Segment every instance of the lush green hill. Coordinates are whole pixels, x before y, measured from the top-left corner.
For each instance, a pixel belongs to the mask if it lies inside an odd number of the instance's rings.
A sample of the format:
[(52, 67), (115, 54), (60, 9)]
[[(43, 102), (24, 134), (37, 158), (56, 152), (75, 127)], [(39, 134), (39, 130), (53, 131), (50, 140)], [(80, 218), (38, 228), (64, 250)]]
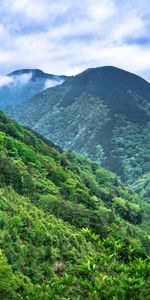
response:
[(148, 299), (149, 295), (148, 283), (149, 273), (147, 258), (149, 247), (149, 240), (148, 236), (149, 224), (148, 214), (149, 206), (138, 196), (127, 190), (118, 180), (116, 175), (102, 168), (80, 156), (70, 151), (65, 153), (51, 143), (7, 118), (4, 114), (0, 112), (0, 249), (0, 299), (7, 299), (45, 300), (54, 299), (96, 299)]
[(44, 91), (28, 101), (24, 105), (11, 108), (8, 111), (13, 118), (30, 127), (59, 145), (65, 149), (72, 149), (89, 158), (121, 176), (122, 179), (129, 184), (133, 183), (150, 170), (150, 122), (150, 84), (138, 76), (114, 67), (100, 67), (102, 68), (89, 69), (82, 73), (69, 79), (61, 85)]
[(67, 79), (67, 76), (61, 76), (49, 74), (45, 73), (40, 70), (36, 69), (23, 69), (21, 70), (17, 70), (11, 73), (6, 76), (2, 77), (3, 82), (1, 82), (1, 77), (0, 80), (0, 107), (3, 108), (9, 105), (12, 105), (20, 103), (32, 97), (36, 94), (51, 86), (53, 86), (57, 85), (61, 83)]

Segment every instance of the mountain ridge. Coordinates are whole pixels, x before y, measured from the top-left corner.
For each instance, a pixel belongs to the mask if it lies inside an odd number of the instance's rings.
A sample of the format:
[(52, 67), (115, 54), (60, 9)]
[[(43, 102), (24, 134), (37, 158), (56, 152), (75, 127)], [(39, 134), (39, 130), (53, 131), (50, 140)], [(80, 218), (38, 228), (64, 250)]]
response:
[[(93, 160), (121, 176), (122, 179), (130, 184), (148, 171), (150, 161), (149, 150), (149, 144), (144, 142), (150, 140), (149, 133), (150, 109), (150, 83), (138, 76), (115, 67), (108, 67), (92, 68), (70, 78), (61, 85), (46, 90), (42, 92), (30, 99), (21, 106), (13, 107), (7, 110), (11, 117), (30, 127), (51, 140), (65, 149), (72, 149)], [(137, 149), (133, 160), (132, 149)], [(145, 161), (145, 152), (147, 157), (147, 161)]]
[(13, 71), (7, 74), (7, 76), (17, 76), (21, 74), (27, 74), (31, 73), (36, 77), (40, 77), (38, 76), (49, 78), (57, 77), (61, 78), (65, 79), (63, 78), (67, 78), (70, 76), (63, 75), (59, 75), (47, 73), (39, 69), (20, 69)]

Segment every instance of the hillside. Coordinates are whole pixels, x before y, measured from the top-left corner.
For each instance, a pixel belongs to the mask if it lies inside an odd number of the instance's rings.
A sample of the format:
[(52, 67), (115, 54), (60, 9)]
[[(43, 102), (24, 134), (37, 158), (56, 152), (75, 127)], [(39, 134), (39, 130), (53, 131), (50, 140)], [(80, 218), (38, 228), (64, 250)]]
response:
[(136, 181), (132, 186), (132, 188), (133, 190), (144, 198), (149, 200), (150, 198), (150, 172), (149, 172), (145, 174)]
[(122, 180), (128, 184), (132, 184), (150, 170), (150, 121), (150, 84), (138, 76), (120, 69), (113, 67), (100, 67), (102, 68), (89, 69), (78, 75), (69, 79), (60, 86), (54, 87), (46, 90), (27, 101), (23, 105), (12, 107), (7, 110), (11, 117), (17, 120), (23, 124), (33, 129), (60, 146), (64, 149), (72, 149), (105, 167), (121, 176)]
[(45, 73), (40, 70), (36, 69), (20, 69), (22, 70), (17, 70), (11, 73), (6, 76), (2, 77), (2, 83), (1, 80), (1, 75), (0, 78), (0, 108), (4, 108), (8, 105), (12, 105), (20, 103), (32, 97), (36, 94), (40, 92), (49, 87), (54, 86), (60, 84), (67, 79), (67, 76), (61, 76), (49, 74)]
[(72, 152), (64, 152), (49, 141), (11, 121), (1, 111), (0, 116), (0, 220), (0, 293), (1, 299), (24, 300), (87, 299), (119, 299), (131, 299), (135, 300), (148, 299), (149, 295), (149, 270), (147, 262), (147, 256), (149, 248), (148, 234), (149, 230), (149, 205), (142, 200), (139, 196), (128, 190), (119, 182), (116, 175), (87, 160), (79, 155)]

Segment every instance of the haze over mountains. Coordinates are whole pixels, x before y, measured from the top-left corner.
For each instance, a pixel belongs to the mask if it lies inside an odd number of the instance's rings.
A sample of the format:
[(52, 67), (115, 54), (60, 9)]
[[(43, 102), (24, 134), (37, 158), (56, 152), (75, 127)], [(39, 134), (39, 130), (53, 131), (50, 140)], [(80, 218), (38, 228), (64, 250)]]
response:
[(61, 76), (50, 74), (45, 73), (42, 71), (38, 69), (20, 69), (22, 70), (17, 70), (11, 73), (6, 76), (0, 76), (0, 107), (2, 108), (7, 106), (8, 105), (12, 105), (20, 103), (32, 97), (36, 94), (49, 87), (51, 87), (60, 84), (65, 80), (67, 79), (67, 76)]
[(150, 84), (140, 77), (133, 74), (117, 68), (108, 66), (98, 68), (88, 69), (80, 74), (70, 78), (60, 85), (55, 87), (50, 88), (36, 95), (32, 98), (20, 105), (10, 107), (7, 111), (12, 118), (33, 129), (60, 146), (64, 149), (72, 149), (80, 153), (114, 172), (121, 176), (121, 178), (129, 184), (135, 183), (139, 178), (150, 170)]

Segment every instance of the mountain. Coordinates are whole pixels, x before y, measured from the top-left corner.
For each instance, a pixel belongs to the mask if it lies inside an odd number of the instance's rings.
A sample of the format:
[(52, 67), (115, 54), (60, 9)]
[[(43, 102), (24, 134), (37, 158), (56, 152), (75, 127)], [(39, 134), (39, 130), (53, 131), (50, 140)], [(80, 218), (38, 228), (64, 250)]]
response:
[(149, 228), (149, 204), (137, 195), (125, 188), (119, 181), (116, 175), (87, 160), (79, 155), (72, 152), (64, 152), (49, 141), (37, 134), (24, 128), (18, 124), (12, 121), (0, 111), (0, 298), (7, 300), (33, 300), (94, 299), (118, 299), (131, 299), (136, 300), (149, 299), (149, 270), (147, 257), (149, 246), (148, 238)]
[(44, 73), (43, 71), (36, 69), (20, 69), (22, 70), (17, 70), (11, 73), (6, 76), (1, 76), (0, 79), (0, 107), (2, 108), (7, 106), (8, 105), (21, 103), (26, 100), (34, 96), (34, 95), (51, 86), (54, 86), (60, 84), (67, 79), (67, 76), (61, 76)]
[(28, 127), (32, 128), (64, 149), (73, 149), (88, 158), (96, 162), (121, 176), (122, 180), (128, 184), (132, 184), (150, 170), (150, 83), (138, 76), (123, 70), (113, 67), (107, 67), (89, 69), (76, 76), (69, 79), (59, 86), (48, 89), (37, 95), (22, 105), (9, 108), (7, 112), (12, 117)]

